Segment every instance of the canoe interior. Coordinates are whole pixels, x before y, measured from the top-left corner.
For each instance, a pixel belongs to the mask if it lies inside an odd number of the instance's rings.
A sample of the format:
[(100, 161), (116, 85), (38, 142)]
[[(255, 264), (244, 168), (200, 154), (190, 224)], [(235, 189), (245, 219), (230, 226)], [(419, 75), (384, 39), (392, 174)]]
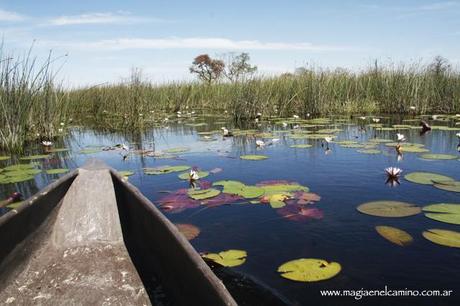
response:
[[(16, 209), (9, 212), (0, 219), (0, 302), (14, 297), (18, 304), (31, 302), (46, 305), (58, 303), (82, 305), (102, 303), (99, 293), (104, 292), (105, 301), (130, 305), (147, 305), (151, 304), (176, 305), (190, 305), (191, 300), (196, 305), (237, 305), (223, 285), (189, 243), (149, 200), (144, 197), (135, 187), (125, 182), (113, 170), (99, 168), (93, 173), (77, 170), (63, 177), (43, 190)], [(115, 212), (119, 218), (120, 240), (113, 239), (115, 226), (107, 225), (109, 241), (101, 236), (88, 235), (92, 240), (87, 244), (78, 240), (78, 220), (86, 215), (78, 211), (78, 205), (68, 203), (69, 194), (75, 194), (76, 185), (81, 184), (83, 175), (90, 176), (108, 177), (110, 188), (116, 201), (113, 205)], [(95, 219), (104, 223), (107, 211), (108, 205), (102, 210), (93, 214)], [(61, 232), (68, 227), (72, 230), (68, 233)], [(158, 297), (159, 290), (166, 298)], [(100, 234), (101, 230), (96, 228), (96, 234)], [(70, 217), (77, 215), (75, 220)], [(73, 246), (72, 239), (77, 243)], [(67, 225), (73, 222), (77, 224)]]

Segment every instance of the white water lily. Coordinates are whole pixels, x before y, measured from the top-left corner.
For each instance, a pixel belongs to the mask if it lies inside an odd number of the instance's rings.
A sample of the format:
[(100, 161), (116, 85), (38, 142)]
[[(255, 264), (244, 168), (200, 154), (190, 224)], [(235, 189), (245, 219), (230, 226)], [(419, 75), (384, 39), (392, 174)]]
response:
[(258, 147), (262, 147), (265, 146), (265, 142), (261, 140), (256, 140), (256, 144)]
[(307, 113), (306, 116), (309, 117), (310, 117), (310, 113)]
[(58, 130), (59, 133), (62, 133), (63, 131), (62, 127), (61, 129), (60, 127)]
[(181, 115), (183, 113), (180, 111), (175, 112), (179, 115)]
[(284, 122), (282, 124), (283, 127), (287, 127), (288, 125), (288, 123)]
[(380, 120), (379, 118), (373, 118), (373, 120), (372, 118), (373, 122), (377, 123), (381, 121)]
[(301, 127), (298, 125), (293, 126), (294, 129), (299, 129)]
[(255, 115), (258, 117), (261, 117), (262, 115), (263, 114), (259, 112)]
[(122, 150), (127, 151), (129, 151), (129, 147), (125, 144), (123, 143), (121, 146)]
[(61, 122), (60, 125), (63, 126), (66, 124), (63, 122)]
[(397, 133), (397, 138), (398, 142), (405, 141), (406, 139), (404, 135), (399, 133)]
[(273, 144), (274, 143), (281, 141), (280, 140), (279, 138), (274, 138), (271, 140)]
[(361, 116), (360, 118), (359, 116), (359, 119), (364, 120), (366, 120), (366, 117), (365, 116)]
[(191, 168), (189, 175), (190, 180), (192, 180), (192, 181), (200, 179), (200, 178), (197, 171), (196, 171), (192, 169)]
[(455, 135), (459, 138), (460, 138), (460, 132)]
[(439, 119), (438, 118), (438, 115), (432, 115), (432, 119), (435, 120)]
[(293, 115), (294, 120), (295, 119), (299, 119), (299, 116), (297, 115)]
[(48, 147), (52, 146), (53, 144), (53, 142), (49, 141), (43, 141), (41, 142), (43, 146)]
[(324, 140), (328, 143), (329, 143), (334, 139), (331, 137), (324, 137)]
[(402, 171), (400, 168), (394, 167), (387, 167), (389, 168), (385, 168), (385, 172), (388, 176), (390, 178), (395, 179), (399, 177)]
[(417, 108), (415, 106), (411, 106), (409, 107), (411, 110), (415, 110)]

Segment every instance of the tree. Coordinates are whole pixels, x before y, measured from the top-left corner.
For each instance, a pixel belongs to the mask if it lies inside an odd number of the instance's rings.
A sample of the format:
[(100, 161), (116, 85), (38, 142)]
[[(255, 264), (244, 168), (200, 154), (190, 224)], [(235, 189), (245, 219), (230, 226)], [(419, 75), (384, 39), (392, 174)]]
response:
[(250, 57), (248, 53), (242, 53), (236, 56), (233, 52), (227, 55), (227, 63), (226, 68), (224, 71), (225, 76), (232, 82), (237, 82), (251, 75), (257, 71), (257, 66), (251, 66), (250, 62)]
[(225, 68), (225, 63), (221, 60), (213, 59), (207, 54), (201, 54), (196, 57), (193, 62), (191, 67), (189, 68), (191, 73), (197, 74), (198, 78), (206, 83), (210, 84), (214, 81), (217, 81), (222, 75)]
[(443, 75), (450, 70), (451, 70), (451, 66), (448, 60), (445, 58), (441, 56), (436, 56), (428, 67), (431, 72), (436, 75), (439, 76)]

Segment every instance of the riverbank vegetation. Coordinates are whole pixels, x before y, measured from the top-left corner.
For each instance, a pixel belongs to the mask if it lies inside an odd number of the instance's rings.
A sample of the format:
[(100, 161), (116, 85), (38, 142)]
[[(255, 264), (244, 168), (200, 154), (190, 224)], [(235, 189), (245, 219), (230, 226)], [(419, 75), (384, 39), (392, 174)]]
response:
[(71, 120), (82, 125), (98, 126), (109, 129), (138, 129), (149, 126), (163, 124), (168, 115), (184, 112), (227, 113), (237, 122), (255, 118), (259, 111), (265, 117), (289, 117), (295, 114), (301, 117), (346, 114), (365, 114), (390, 113), (405, 114), (460, 113), (460, 72), (452, 67), (445, 59), (438, 57), (430, 64), (380, 66), (377, 62), (373, 66), (361, 71), (335, 70), (300, 68), (293, 73), (267, 77), (256, 73), (257, 68), (249, 63), (250, 58), (246, 53), (228, 56), (225, 60), (213, 59), (204, 53), (193, 60), (190, 72), (198, 76), (198, 81), (154, 84), (143, 78), (140, 70), (134, 68), (129, 81), (75, 89), (66, 89), (55, 82), (56, 76), (52, 68), (56, 61), (51, 56), (40, 62), (29, 53), (22, 57), (9, 56), (0, 48), (0, 107), (2, 111), (0, 118), (0, 146), (6, 151), (19, 150), (26, 142), (53, 138), (64, 132)]

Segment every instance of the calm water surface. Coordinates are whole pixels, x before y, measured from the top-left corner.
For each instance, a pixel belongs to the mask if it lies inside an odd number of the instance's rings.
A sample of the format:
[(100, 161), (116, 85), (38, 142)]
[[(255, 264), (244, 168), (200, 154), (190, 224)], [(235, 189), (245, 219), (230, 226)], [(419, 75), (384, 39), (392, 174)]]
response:
[[(253, 277), (297, 305), (353, 305), (460, 305), (460, 249), (439, 246), (423, 238), (422, 231), (434, 228), (460, 231), (460, 226), (447, 224), (426, 218), (423, 214), (402, 218), (380, 218), (359, 213), (355, 208), (366, 201), (391, 200), (410, 202), (422, 206), (434, 203), (460, 203), (460, 193), (444, 191), (427, 185), (414, 184), (403, 179), (394, 187), (385, 184), (384, 167), (399, 166), (405, 174), (415, 171), (437, 172), (460, 180), (460, 160), (437, 161), (421, 159), (417, 153), (405, 153), (402, 160), (398, 161), (394, 148), (379, 144), (380, 154), (360, 154), (356, 148), (345, 148), (333, 142), (329, 146), (331, 150), (327, 155), (319, 140), (290, 139), (292, 129), (265, 123), (259, 129), (266, 130), (271, 128), (279, 142), (261, 149), (256, 148), (254, 135), (223, 138), (217, 133), (213, 142), (201, 141), (197, 132), (218, 130), (223, 124), (207, 118), (207, 126), (194, 127), (173, 122), (168, 128), (153, 129), (145, 133), (133, 135), (111, 134), (76, 128), (58, 146), (67, 146), (72, 151), (55, 154), (50, 160), (39, 161), (42, 168), (76, 168), (92, 157), (100, 158), (117, 170), (130, 170), (136, 173), (128, 179), (154, 203), (166, 194), (161, 191), (173, 191), (188, 187), (188, 182), (177, 179), (177, 173), (153, 176), (143, 174), (143, 168), (165, 165), (190, 165), (206, 170), (222, 167), (223, 171), (204, 179), (213, 182), (219, 180), (237, 180), (251, 185), (266, 180), (290, 180), (309, 187), (311, 192), (319, 194), (322, 199), (313, 206), (323, 211), (324, 218), (297, 222), (281, 217), (269, 204), (235, 204), (209, 208), (198, 207), (177, 212), (165, 212), (166, 216), (175, 223), (191, 223), (201, 229), (201, 234), (191, 242), (198, 252), (217, 252), (229, 249), (239, 249), (248, 251), (247, 263), (232, 269)], [(276, 270), (284, 262), (300, 258), (320, 258), (341, 263), (342, 272), (332, 279), (315, 283), (298, 283), (280, 277)], [(320, 289), (382, 289), (386, 286), (392, 289), (454, 289), (454, 297), (429, 300), (425, 298), (405, 298), (380, 299), (364, 298), (358, 302), (351, 298), (328, 298), (320, 296)], [(188, 152), (178, 154), (178, 159), (160, 159), (132, 154), (124, 161), (119, 153), (114, 151), (89, 154), (79, 154), (80, 149), (92, 146), (110, 146), (120, 143), (131, 143), (132, 148), (152, 149), (154, 140), (156, 151), (179, 147), (190, 148)], [(458, 155), (456, 132), (435, 130), (420, 137), (418, 128), (399, 130), (411, 142), (423, 144), (432, 152)], [(395, 139), (397, 131), (377, 131), (369, 126), (353, 121), (325, 126), (341, 128), (336, 139), (364, 142), (373, 137)], [(58, 177), (39, 173), (34, 181), (18, 184), (0, 185), (1, 199), (17, 189), (28, 196)], [(395, 245), (382, 238), (373, 228), (378, 225), (389, 225), (405, 230), (415, 238), (413, 244), (406, 247)], [(250, 161), (238, 159), (241, 154), (262, 154), (269, 157), (265, 161)], [(293, 149), (289, 145), (309, 143), (314, 147), (306, 149)], [(390, 119), (382, 119), (383, 126), (389, 126)], [(2, 161), (3, 167), (12, 161)]]

